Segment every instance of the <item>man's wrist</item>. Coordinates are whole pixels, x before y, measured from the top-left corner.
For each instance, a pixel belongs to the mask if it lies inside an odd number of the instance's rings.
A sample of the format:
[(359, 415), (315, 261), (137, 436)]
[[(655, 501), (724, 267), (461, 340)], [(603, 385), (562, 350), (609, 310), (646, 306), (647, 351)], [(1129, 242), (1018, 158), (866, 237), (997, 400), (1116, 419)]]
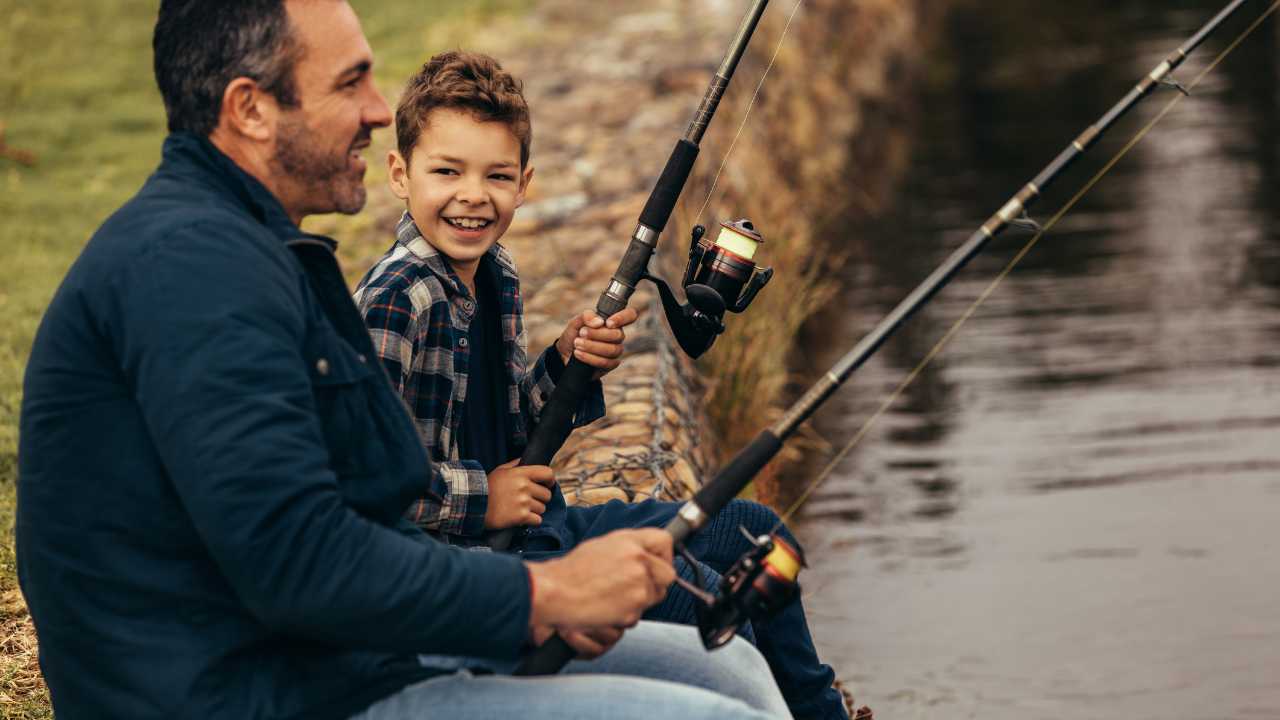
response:
[(530, 609), (529, 622), (530, 628), (554, 624), (551, 617), (555, 612), (554, 608), (559, 604), (559, 585), (555, 580), (551, 566), (557, 561), (551, 560), (542, 562), (526, 562), (525, 565), (529, 580), (530, 592)]

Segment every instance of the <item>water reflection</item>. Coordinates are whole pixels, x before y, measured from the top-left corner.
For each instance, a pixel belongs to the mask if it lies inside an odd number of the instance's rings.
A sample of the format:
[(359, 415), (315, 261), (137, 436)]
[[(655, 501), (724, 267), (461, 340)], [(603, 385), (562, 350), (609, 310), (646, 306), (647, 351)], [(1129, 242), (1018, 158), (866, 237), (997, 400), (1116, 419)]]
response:
[[(812, 564), (807, 587), (820, 646), (885, 717), (1050, 718), (1076, 714), (1115, 717), (1280, 717), (1280, 573), (1274, 561), (1280, 503), (1280, 404), (1280, 211), (1273, 199), (1280, 188), (1280, 34), (1273, 19), (1200, 86), (1033, 251), (949, 346), (877, 423), (798, 518)], [(960, 1), (945, 19), (910, 120), (912, 169), (880, 218), (860, 230), (867, 241), (850, 265), (842, 311), (820, 321), (823, 341), (808, 344), (819, 371), (830, 365), (1054, 153), (1217, 10), (1215, 3), (1142, 0), (1040, 4)], [(998, 241), (870, 361), (817, 419), (822, 433), (839, 445), (854, 434), (1025, 241), (1024, 234)], [(1164, 102), (1162, 95), (1143, 106), (1043, 200), (1042, 211), (1055, 209)], [(1188, 80), (1252, 18), (1240, 18), (1213, 40), (1179, 75)]]

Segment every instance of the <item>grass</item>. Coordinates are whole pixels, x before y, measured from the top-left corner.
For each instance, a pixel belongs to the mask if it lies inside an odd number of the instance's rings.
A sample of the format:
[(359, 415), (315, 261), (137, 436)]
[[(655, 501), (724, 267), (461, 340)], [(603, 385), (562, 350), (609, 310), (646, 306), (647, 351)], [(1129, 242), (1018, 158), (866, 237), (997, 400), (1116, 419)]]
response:
[[(139, 187), (157, 163), (165, 128), (164, 110), (152, 78), (150, 37), (158, 4), (155, 0), (0, 0), (0, 127), (8, 147), (35, 156), (31, 166), (0, 156), (0, 243), (6, 258), (0, 265), (0, 533), (0, 717), (43, 718), (51, 716), (34, 661), (34, 641), (16, 584), (12, 535), (17, 457), (17, 430), (22, 374), (36, 327), (60, 279), (94, 229)], [(468, 43), (498, 16), (519, 11), (529, 0), (471, 0), (463, 4), (446, 0), (353, 0), (378, 59), (377, 80), (389, 97), (394, 97), (405, 78), (434, 51)], [(328, 224), (340, 238), (359, 231), (365, 220), (356, 217)], [(381, 162), (373, 161), (369, 186), (382, 186)], [(392, 132), (374, 134), (386, 147)]]

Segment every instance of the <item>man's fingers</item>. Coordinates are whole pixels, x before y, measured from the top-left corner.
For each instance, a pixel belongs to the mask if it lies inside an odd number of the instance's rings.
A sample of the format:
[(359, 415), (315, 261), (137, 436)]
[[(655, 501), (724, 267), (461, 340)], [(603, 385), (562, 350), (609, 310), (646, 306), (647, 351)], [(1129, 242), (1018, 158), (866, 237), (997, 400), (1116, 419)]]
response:
[(540, 517), (545, 513), (545, 503), (536, 500), (530, 499), (530, 500), (527, 506), (527, 510)]
[(671, 534), (659, 528), (638, 528), (633, 531), (635, 538), (647, 552), (660, 558), (670, 565), (673, 561), (673, 546), (674, 540)]
[(615, 645), (622, 636), (622, 630), (607, 628), (610, 632), (617, 633), (616, 637), (602, 633), (605, 628), (594, 629), (587, 632), (562, 628), (559, 632), (559, 637), (577, 652), (577, 657), (582, 660), (592, 660), (602, 655)]
[(651, 604), (660, 601), (665, 595), (668, 586), (674, 582), (675, 576), (674, 565), (652, 555), (645, 555), (645, 563), (653, 589), (657, 597), (651, 600)]

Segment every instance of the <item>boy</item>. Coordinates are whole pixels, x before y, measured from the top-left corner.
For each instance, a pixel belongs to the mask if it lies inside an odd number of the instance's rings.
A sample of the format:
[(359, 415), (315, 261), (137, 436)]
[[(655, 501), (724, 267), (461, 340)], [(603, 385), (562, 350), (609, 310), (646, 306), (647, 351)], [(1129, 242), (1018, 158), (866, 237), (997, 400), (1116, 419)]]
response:
[[(598, 369), (597, 380), (574, 418), (579, 427), (605, 414), (599, 377), (619, 364), (625, 327), (637, 318), (629, 308), (604, 321), (588, 311), (570, 321), (562, 335), (527, 367), (518, 276), (510, 257), (498, 243), (523, 200), (534, 170), (529, 164), (530, 121), (520, 84), (488, 56), (451, 51), (432, 58), (408, 84), (396, 112), (397, 148), (388, 155), (390, 188), (409, 208), (398, 224), (396, 242), (360, 283), (355, 295), (380, 357), (409, 407), (428, 452), (445, 480), (425, 492), (408, 514), (415, 523), (454, 544), (482, 546), (489, 531), (527, 524), (523, 550), (527, 559), (553, 558), (584, 540), (621, 527), (661, 526), (674, 516), (679, 504), (653, 501), (567, 508), (549, 467), (514, 465), (570, 354)], [(771, 620), (753, 623), (754, 635), (796, 717), (848, 718), (830, 669), (817, 660), (798, 598)], [(762, 505), (735, 501), (688, 544), (704, 564), (703, 574), (714, 581), (747, 547), (737, 528), (741, 525), (756, 535), (774, 531), (778, 518)], [(695, 623), (693, 599), (686, 593), (675, 592), (644, 616), (649, 619)]]

